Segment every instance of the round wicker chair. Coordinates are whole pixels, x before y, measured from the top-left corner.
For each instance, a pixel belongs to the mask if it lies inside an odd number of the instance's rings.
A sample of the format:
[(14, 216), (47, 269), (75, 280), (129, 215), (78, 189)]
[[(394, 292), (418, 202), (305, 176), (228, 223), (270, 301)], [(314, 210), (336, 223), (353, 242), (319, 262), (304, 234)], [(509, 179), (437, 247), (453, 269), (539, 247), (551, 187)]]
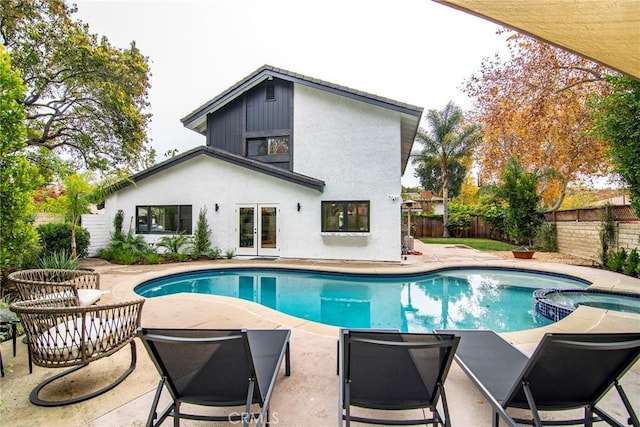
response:
[(87, 270), (38, 269), (33, 269), (29, 270), (23, 270), (14, 272), (9, 275), (9, 279), (15, 283), (22, 300), (29, 300), (74, 297), (77, 301), (77, 305), (81, 306), (94, 304), (101, 298), (100, 283), (100, 275), (95, 272)]
[[(35, 387), (30, 395), (30, 401), (37, 406), (60, 406), (80, 402), (102, 394), (118, 385), (136, 368), (136, 348), (134, 340), (137, 329), (140, 325), (142, 307), (145, 299), (101, 305), (79, 306), (75, 297), (64, 298), (42, 298), (15, 302), (9, 307), (21, 318), (28, 340), (30, 361), (39, 366), (55, 368), (73, 367), (44, 381)], [(42, 400), (39, 396), (40, 391), (50, 383), (82, 368), (94, 361), (111, 355), (129, 344), (131, 351), (131, 362), (127, 370), (112, 383), (96, 391), (72, 399), (56, 401)]]

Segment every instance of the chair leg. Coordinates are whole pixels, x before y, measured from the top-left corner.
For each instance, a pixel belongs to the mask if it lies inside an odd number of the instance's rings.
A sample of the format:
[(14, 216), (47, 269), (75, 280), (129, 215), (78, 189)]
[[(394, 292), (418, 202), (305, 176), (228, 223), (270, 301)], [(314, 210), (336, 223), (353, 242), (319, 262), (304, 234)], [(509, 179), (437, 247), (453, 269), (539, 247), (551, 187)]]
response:
[[(450, 415), (449, 412), (444, 386), (441, 384), (437, 385), (440, 389), (440, 393), (442, 401), (443, 407), (443, 414), (445, 418), (444, 422), (444, 426), (447, 427), (451, 427)], [(435, 414), (433, 415), (438, 415), (436, 410)], [(434, 406), (434, 410), (435, 412), (435, 408)]]
[(533, 417), (533, 422), (536, 427), (542, 427), (542, 423), (530, 388), (528, 382), (523, 382), (522, 386)]
[(290, 376), (291, 371), (290, 364), (290, 344), (288, 340), (287, 342), (285, 352), (285, 374), (286, 376)]
[(53, 382), (65, 376), (88, 366), (88, 364), (76, 366), (44, 381), (35, 387), (32, 391), (29, 398), (34, 405), (48, 407), (63, 406), (80, 402), (87, 400), (102, 394), (112, 389), (118, 385), (132, 373), (135, 368), (137, 359), (135, 342), (133, 340), (130, 342), (131, 356), (131, 361), (130, 365), (125, 372), (112, 383), (96, 391), (71, 399), (60, 401), (49, 401), (40, 399), (39, 394), (42, 389)]
[(629, 414), (629, 418), (628, 423), (636, 427), (640, 427), (640, 421), (637, 415), (632, 407), (630, 402), (627, 396), (622, 387), (617, 380), (614, 383), (616, 389), (623, 403)]

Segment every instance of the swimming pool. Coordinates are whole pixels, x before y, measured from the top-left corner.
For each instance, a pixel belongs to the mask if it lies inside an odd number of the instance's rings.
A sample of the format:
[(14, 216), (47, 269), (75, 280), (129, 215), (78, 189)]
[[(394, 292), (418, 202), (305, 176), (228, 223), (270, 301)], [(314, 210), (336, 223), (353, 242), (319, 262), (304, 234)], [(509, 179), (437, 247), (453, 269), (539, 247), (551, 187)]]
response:
[(587, 282), (566, 276), (513, 269), (450, 269), (416, 275), (358, 275), (304, 270), (252, 268), (230, 268), (218, 270), (207, 270), (167, 276), (142, 283), (135, 288), (136, 293), (149, 298), (186, 292), (219, 295), (252, 301), (296, 317), (335, 326), (355, 328), (389, 328), (412, 332), (429, 332), (433, 330), (450, 328), (471, 329), (489, 328), (501, 332), (521, 330), (547, 325), (553, 322), (535, 312), (532, 294), (538, 288), (586, 288)]

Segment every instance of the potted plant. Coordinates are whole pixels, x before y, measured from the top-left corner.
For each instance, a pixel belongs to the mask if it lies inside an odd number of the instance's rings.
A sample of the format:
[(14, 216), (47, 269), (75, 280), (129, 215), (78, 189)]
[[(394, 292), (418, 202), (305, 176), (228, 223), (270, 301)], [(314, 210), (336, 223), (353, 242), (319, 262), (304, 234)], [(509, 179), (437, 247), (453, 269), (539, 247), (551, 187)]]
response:
[[(536, 179), (536, 173), (525, 173), (516, 159), (511, 158), (506, 165), (502, 175), (503, 182), (499, 191), (501, 196), (507, 203), (507, 209), (505, 213), (505, 228), (510, 239), (518, 244), (531, 246), (538, 229), (545, 219), (538, 208), (540, 197), (537, 192)], [(527, 246), (522, 246), (512, 251), (514, 257), (524, 259), (531, 259), (535, 252)]]

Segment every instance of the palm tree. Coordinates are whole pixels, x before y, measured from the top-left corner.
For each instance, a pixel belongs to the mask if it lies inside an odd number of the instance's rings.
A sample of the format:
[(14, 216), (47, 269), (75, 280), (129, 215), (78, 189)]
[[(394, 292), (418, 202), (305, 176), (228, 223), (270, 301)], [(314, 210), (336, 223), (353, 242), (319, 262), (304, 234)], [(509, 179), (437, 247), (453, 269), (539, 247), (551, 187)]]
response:
[(454, 164), (464, 164), (463, 160), (469, 156), (480, 137), (479, 126), (466, 124), (464, 118), (462, 110), (450, 101), (442, 111), (434, 110), (429, 110), (425, 118), (429, 129), (428, 131), (422, 128), (417, 131), (416, 140), (423, 144), (423, 150), (413, 156), (413, 164), (438, 164), (442, 179), (442, 193), (444, 209), (443, 221), (444, 225), (443, 237), (449, 237), (449, 232), (447, 227), (448, 219), (448, 207), (449, 171)]

